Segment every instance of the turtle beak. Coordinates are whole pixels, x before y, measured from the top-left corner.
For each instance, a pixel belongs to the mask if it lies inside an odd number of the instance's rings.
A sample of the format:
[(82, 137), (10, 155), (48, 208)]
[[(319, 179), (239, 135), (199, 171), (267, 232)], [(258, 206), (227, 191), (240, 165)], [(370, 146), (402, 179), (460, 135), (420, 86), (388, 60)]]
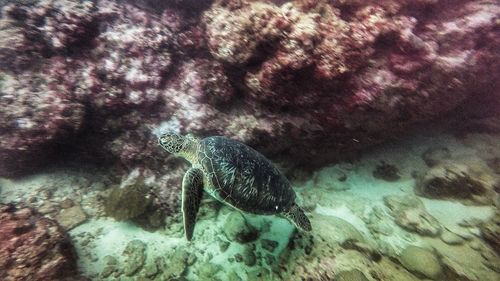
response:
[(158, 143), (160, 146), (164, 146), (167, 142), (167, 137), (166, 139), (165, 135), (163, 135), (158, 139)]
[(162, 134), (158, 140), (158, 144), (162, 147), (166, 149), (166, 148), (170, 142), (171, 144), (172, 138), (172, 134)]

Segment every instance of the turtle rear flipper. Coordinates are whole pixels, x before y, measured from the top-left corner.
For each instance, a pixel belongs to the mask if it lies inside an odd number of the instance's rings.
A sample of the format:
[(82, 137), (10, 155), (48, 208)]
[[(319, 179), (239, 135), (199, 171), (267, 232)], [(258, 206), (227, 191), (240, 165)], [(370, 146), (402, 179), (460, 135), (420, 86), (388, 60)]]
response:
[(290, 208), (288, 212), (284, 213), (284, 216), (290, 221), (297, 227), (302, 230), (307, 231), (311, 231), (312, 229), (311, 224), (308, 218), (304, 213), (302, 209), (297, 205), (293, 204), (291, 208)]
[(182, 206), (183, 218), (184, 224), (185, 236), (188, 241), (191, 241), (193, 234), (196, 221), (196, 217), (200, 204), (202, 196), (203, 188), (203, 174), (201, 170), (195, 168), (191, 168), (185, 173), (182, 184)]

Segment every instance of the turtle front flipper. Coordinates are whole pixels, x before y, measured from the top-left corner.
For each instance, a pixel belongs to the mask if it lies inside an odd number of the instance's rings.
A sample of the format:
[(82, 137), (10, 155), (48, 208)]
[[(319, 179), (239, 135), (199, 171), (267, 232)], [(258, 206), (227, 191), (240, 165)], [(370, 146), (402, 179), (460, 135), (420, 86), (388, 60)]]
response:
[(283, 214), (283, 215), (297, 227), (302, 230), (307, 231), (311, 231), (312, 229), (311, 224), (308, 218), (303, 211), (298, 205), (294, 204), (293, 204), (289, 210)]
[(200, 204), (202, 196), (203, 188), (203, 174), (201, 170), (194, 168), (190, 168), (185, 174), (183, 178), (182, 187), (182, 206), (183, 218), (184, 224), (185, 236), (188, 241), (191, 241), (193, 234), (196, 221), (196, 217)]

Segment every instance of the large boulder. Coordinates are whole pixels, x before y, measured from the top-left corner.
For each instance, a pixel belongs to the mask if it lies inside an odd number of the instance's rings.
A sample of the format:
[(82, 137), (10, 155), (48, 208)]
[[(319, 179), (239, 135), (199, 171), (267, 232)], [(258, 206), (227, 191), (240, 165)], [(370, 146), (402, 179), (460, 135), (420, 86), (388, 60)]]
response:
[(72, 277), (76, 276), (76, 257), (71, 243), (69, 238), (60, 226), (54, 221), (43, 217), (33, 209), (8, 205), (0, 204), (0, 280), (62, 280), (66, 277)]

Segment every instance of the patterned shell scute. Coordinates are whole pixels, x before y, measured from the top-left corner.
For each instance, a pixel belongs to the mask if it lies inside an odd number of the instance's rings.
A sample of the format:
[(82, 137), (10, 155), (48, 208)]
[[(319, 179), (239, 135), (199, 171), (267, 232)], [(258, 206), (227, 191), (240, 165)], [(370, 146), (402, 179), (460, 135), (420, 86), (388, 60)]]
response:
[(212, 184), (213, 191), (225, 202), (230, 204), (235, 207), (244, 211), (260, 214), (272, 214), (279, 213), (295, 201), (295, 194), (289, 182), (271, 162), (261, 154), (253, 149), (239, 142), (223, 137), (210, 137), (202, 140), (199, 155), (199, 162), (204, 168), (208, 179)]

